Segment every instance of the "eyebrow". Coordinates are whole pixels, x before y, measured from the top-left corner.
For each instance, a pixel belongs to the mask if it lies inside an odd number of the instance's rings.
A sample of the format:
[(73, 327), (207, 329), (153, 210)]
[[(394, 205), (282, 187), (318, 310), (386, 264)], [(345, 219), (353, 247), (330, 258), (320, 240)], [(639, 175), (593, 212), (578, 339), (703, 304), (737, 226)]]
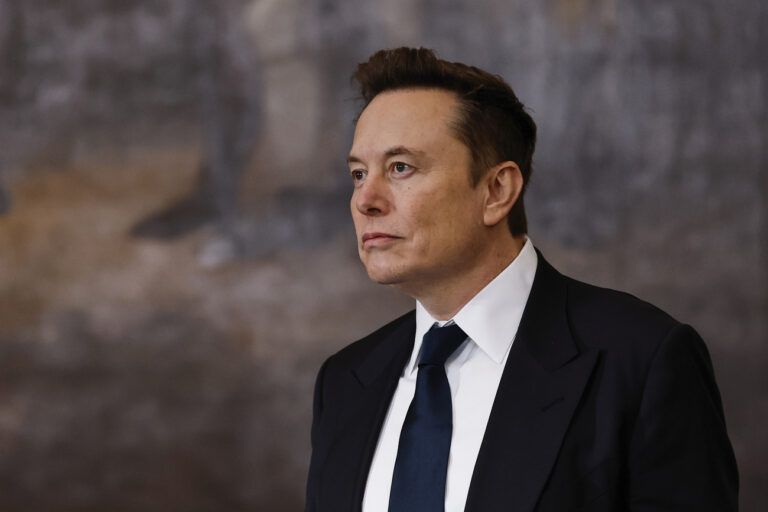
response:
[[(384, 156), (387, 158), (391, 158), (392, 156), (403, 155), (411, 155), (417, 157), (422, 157), (425, 152), (417, 150), (400, 145), (399, 146), (395, 146), (385, 151)], [(360, 158), (350, 154), (347, 159), (347, 164), (356, 163), (363, 163)]]

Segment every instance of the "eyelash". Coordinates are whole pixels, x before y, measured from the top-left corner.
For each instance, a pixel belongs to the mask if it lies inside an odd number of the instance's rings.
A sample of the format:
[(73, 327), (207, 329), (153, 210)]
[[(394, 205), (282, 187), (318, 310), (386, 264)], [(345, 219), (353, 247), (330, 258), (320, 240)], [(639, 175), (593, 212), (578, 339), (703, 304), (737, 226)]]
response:
[[(390, 167), (391, 171), (397, 174), (401, 174), (413, 169), (413, 166), (404, 162), (399, 161), (391, 163)], [(363, 179), (367, 173), (367, 171), (357, 169), (350, 172), (353, 181), (359, 181)], [(396, 166), (402, 166), (406, 168), (401, 171), (396, 171)]]
[(394, 162), (392, 165), (392, 170), (395, 171), (395, 168), (399, 165), (401, 165), (407, 168), (408, 168), (401, 172), (404, 172), (409, 169), (412, 169), (412, 166), (404, 162), (401, 162), (397, 161), (399, 162)]

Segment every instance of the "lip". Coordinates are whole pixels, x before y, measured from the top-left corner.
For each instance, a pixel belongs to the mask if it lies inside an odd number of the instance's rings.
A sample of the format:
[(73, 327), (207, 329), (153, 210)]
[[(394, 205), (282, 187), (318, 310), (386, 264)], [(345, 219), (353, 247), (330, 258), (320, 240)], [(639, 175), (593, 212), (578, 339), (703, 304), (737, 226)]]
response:
[(402, 238), (388, 233), (374, 232), (369, 232), (362, 235), (362, 244), (364, 248), (385, 245)]

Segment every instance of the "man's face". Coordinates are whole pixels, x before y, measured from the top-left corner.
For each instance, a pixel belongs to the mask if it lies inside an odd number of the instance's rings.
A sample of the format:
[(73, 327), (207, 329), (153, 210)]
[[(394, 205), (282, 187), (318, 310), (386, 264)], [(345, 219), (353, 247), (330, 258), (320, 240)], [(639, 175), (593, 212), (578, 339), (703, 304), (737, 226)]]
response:
[(484, 199), (481, 187), (472, 187), (470, 177), (471, 158), (469, 149), (454, 136), (449, 123), (455, 122), (457, 99), (453, 93), (437, 89), (409, 89), (384, 92), (375, 97), (362, 113), (357, 124), (353, 144), (348, 161), (354, 186), (351, 202), (351, 211), (357, 235), (359, 255), (371, 279), (379, 283), (392, 285), (416, 296), (421, 288), (439, 286), (442, 280), (460, 278), (477, 260), (478, 250), (482, 250), (483, 214)]

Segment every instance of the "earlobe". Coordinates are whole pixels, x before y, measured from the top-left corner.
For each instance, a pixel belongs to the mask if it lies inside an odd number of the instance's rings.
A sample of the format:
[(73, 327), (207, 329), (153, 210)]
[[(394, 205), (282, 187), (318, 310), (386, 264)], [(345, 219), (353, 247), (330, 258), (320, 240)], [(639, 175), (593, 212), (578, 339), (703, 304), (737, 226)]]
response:
[(487, 198), (484, 215), (484, 224), (490, 227), (504, 221), (519, 197), (523, 187), (523, 181), (522, 174), (517, 164), (511, 161), (505, 161), (495, 166), (488, 171), (485, 177), (485, 185), (487, 189)]

